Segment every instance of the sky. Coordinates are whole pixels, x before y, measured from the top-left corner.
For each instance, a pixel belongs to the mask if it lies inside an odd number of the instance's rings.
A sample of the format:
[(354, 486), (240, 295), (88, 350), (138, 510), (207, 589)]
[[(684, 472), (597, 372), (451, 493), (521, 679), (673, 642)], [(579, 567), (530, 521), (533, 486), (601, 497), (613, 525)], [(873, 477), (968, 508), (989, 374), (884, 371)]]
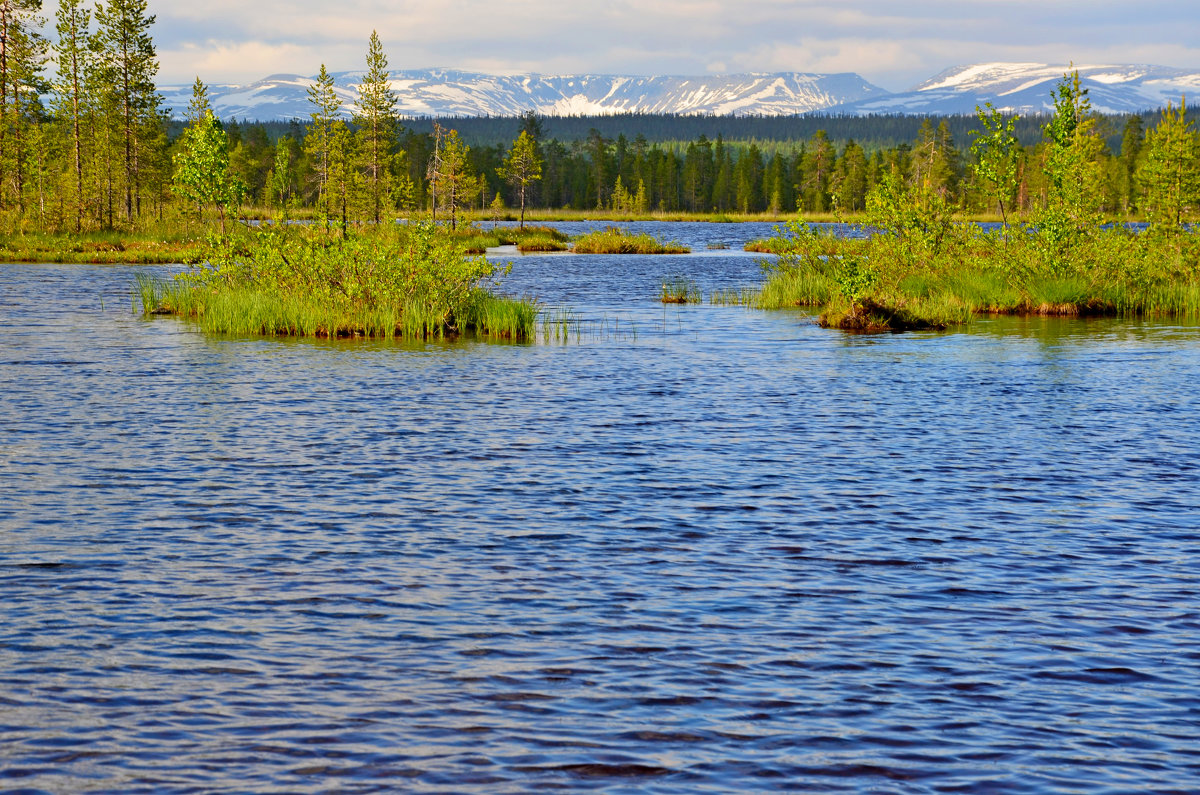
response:
[[(792, 0), (392, 0), (149, 0), (149, 12), (158, 17), (151, 31), (160, 57), (159, 84), (190, 83), (197, 75), (206, 83), (248, 83), (273, 73), (315, 74), (323, 62), (330, 71), (362, 69), (371, 30), (378, 31), (392, 70), (440, 67), (492, 73), (697, 75), (754, 72), (854, 72), (891, 92), (907, 89), (949, 67), (991, 61), (1092, 64), (1145, 63), (1200, 70), (1200, 0), (1138, 0), (1075, 2), (1052, 0), (868, 0), (851, 2)], [(45, 9), (52, 30), (55, 0), (46, 0)]]

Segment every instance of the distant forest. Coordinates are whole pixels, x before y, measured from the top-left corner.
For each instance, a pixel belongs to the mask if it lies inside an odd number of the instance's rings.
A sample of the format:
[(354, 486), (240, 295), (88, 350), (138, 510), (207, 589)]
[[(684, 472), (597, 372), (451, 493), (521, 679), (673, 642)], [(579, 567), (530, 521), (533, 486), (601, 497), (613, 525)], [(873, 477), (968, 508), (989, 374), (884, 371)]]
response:
[[(973, 114), (928, 117), (917, 115), (887, 114), (856, 116), (813, 113), (788, 116), (730, 116), (637, 114), (539, 117), (543, 137), (568, 144), (587, 140), (594, 130), (610, 141), (622, 136), (631, 141), (641, 135), (648, 143), (678, 144), (681, 149), (702, 135), (714, 141), (719, 137), (730, 143), (756, 143), (761, 150), (787, 149), (809, 140), (820, 130), (839, 148), (852, 140), (868, 152), (888, 149), (915, 141), (924, 120), (944, 121), (954, 141), (970, 141), (970, 132), (979, 128), (979, 119)], [(435, 124), (455, 130), (469, 146), (508, 147), (519, 134), (525, 117), (401, 117), (400, 122), (408, 131), (431, 135)], [(1049, 118), (1049, 113), (1020, 116), (1013, 131), (1022, 145), (1031, 146), (1042, 140), (1042, 130)], [(1133, 114), (1101, 114), (1102, 133), (1114, 153), (1119, 153), (1121, 134)], [(262, 125), (272, 143), (285, 133), (296, 138), (306, 121), (264, 121), (244, 119), (236, 122), (242, 126)], [(1159, 110), (1141, 112), (1143, 128), (1152, 128), (1160, 114)], [(1200, 105), (1188, 105), (1188, 116), (1200, 111)], [(179, 130), (183, 123), (174, 122)]]

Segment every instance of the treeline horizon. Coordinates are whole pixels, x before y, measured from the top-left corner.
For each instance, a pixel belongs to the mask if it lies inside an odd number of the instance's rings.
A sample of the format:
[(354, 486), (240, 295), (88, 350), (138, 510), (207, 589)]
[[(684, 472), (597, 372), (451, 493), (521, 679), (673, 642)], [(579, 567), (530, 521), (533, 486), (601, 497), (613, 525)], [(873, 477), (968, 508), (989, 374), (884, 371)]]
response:
[[(840, 147), (852, 139), (869, 152), (913, 142), (923, 122), (946, 123), (953, 139), (963, 141), (980, 126), (977, 114), (875, 114), (856, 116), (814, 112), (785, 116), (737, 116), (627, 113), (616, 114), (553, 116), (528, 111), (512, 116), (397, 116), (398, 123), (407, 130), (432, 135), (435, 125), (456, 130), (464, 142), (471, 146), (510, 145), (523, 128), (524, 121), (532, 112), (538, 119), (544, 136), (567, 143), (586, 140), (593, 130), (612, 140), (623, 134), (629, 140), (641, 135), (650, 143), (672, 144), (682, 148), (702, 135), (711, 140), (721, 139), (735, 145), (754, 143), (768, 150), (809, 140), (817, 131), (824, 131), (831, 142)], [(1152, 128), (1162, 112), (1162, 108), (1133, 113), (1097, 113), (1101, 134), (1112, 150), (1118, 151), (1122, 132), (1132, 116), (1140, 117), (1144, 129)], [(242, 128), (262, 126), (272, 144), (284, 135), (295, 135), (296, 125), (305, 126), (307, 119), (260, 119), (232, 116), (222, 122)], [(1052, 112), (1047, 111), (1026, 115), (1003, 113), (1005, 118), (1015, 118), (1014, 135), (1023, 146), (1038, 144)], [(169, 139), (174, 140), (186, 125), (186, 120), (169, 120)], [(1186, 114), (1200, 114), (1200, 104), (1187, 103)]]
[[(349, 122), (324, 65), (309, 92), (312, 113), (307, 123), (217, 120), (198, 77), (185, 125), (171, 120), (155, 82), (158, 65), (146, 0), (60, 0), (55, 17), (56, 42), (40, 37), (40, 0), (5, 0), (0, 6), (6, 41), (0, 72), (0, 221), (5, 229), (48, 231), (130, 229), (151, 222), (189, 222), (215, 210), (222, 223), (246, 204), (259, 208), (311, 208), (344, 225), (378, 221), (393, 214), (483, 211), (498, 215), (510, 207), (627, 213), (859, 213), (869, 193), (890, 175), (921, 181), (958, 213), (994, 213), (997, 201), (979, 178), (977, 143), (986, 127), (1004, 124), (1012, 144), (1015, 193), (1006, 199), (1009, 210), (1028, 213), (1045, 204), (1050, 188), (1046, 160), (1050, 116), (1017, 117), (983, 109), (975, 117), (851, 116), (739, 117), (632, 114), (609, 116), (540, 117), (530, 111), (516, 118), (401, 119), (381, 42), (372, 32), (354, 114)], [(1095, 113), (1086, 104), (1099, 208), (1110, 217), (1136, 214), (1145, 189), (1139, 178), (1146, 135), (1162, 122), (1154, 113), (1108, 116)]]

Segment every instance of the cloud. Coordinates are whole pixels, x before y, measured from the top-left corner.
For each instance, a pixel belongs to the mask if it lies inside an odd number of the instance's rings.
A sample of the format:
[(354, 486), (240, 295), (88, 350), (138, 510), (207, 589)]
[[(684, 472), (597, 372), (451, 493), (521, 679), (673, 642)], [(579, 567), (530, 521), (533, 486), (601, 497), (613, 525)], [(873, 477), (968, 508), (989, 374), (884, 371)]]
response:
[[(1200, 9), (1193, 0), (1143, 0), (1137, 4), (1107, 0), (916, 0), (899, 6), (892, 0), (742, 0), (734, 5), (713, 0), (527, 0), (340, 0), (336, 5), (324, 0), (205, 0), (201, 2), (150, 0), (164, 81), (189, 82), (198, 72), (205, 81), (249, 81), (279, 71), (313, 74), (323, 62), (333, 71), (362, 68), (369, 32), (378, 30), (393, 69), (444, 67), (493, 72), (698, 74), (735, 71), (851, 71), (890, 89), (904, 89), (952, 65), (994, 60), (1145, 62), (1193, 68), (1200, 67)], [(54, 2), (47, 2), (46, 15), (53, 20)]]

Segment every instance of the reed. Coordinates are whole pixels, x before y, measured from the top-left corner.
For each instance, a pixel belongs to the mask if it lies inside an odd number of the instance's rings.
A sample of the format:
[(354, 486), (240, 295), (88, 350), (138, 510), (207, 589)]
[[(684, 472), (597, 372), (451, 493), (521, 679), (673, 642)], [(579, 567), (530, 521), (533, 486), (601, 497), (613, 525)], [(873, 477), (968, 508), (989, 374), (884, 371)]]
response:
[(759, 288), (749, 287), (741, 287), (739, 288), (725, 288), (712, 291), (709, 296), (709, 303), (713, 305), (736, 306), (757, 306), (761, 292)]
[(663, 279), (662, 283), (660, 299), (662, 303), (684, 304), (689, 303), (701, 303), (703, 299), (702, 292), (695, 281), (680, 275), (675, 275)]

